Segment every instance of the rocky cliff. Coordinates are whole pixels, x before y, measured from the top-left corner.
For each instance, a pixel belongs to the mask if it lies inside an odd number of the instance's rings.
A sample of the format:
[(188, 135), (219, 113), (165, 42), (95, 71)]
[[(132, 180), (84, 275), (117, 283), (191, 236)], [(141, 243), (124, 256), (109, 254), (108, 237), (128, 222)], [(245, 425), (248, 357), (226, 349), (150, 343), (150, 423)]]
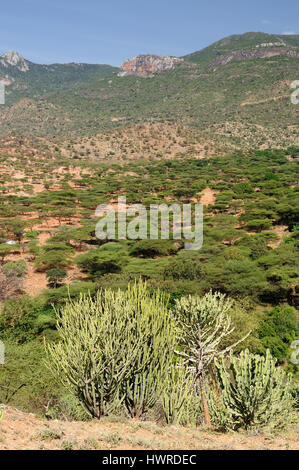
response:
[(19, 71), (23, 72), (27, 72), (29, 69), (29, 62), (24, 59), (21, 55), (14, 51), (8, 51), (0, 57), (0, 64), (5, 67), (7, 68), (11, 66), (16, 67)]
[(174, 68), (177, 63), (183, 62), (183, 60), (175, 57), (166, 56), (148, 55), (139, 55), (124, 62), (121, 67), (121, 71), (118, 76), (133, 75), (142, 76), (147, 77), (152, 76), (157, 73), (170, 70)]

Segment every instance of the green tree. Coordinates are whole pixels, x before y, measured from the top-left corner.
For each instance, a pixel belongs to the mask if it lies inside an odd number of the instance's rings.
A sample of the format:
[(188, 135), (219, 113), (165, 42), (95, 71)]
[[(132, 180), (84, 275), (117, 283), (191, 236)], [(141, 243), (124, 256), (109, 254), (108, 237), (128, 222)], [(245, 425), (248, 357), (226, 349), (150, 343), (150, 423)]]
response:
[(15, 246), (11, 246), (7, 244), (0, 244), (0, 254), (1, 264), (3, 264), (5, 259), (10, 253), (12, 251), (15, 249)]
[(53, 268), (45, 272), (48, 280), (48, 282), (53, 288), (57, 288), (58, 284), (62, 282), (63, 279), (67, 276), (67, 272), (64, 270), (60, 268)]
[(277, 358), (278, 362), (281, 364), (288, 359), (290, 351), (290, 343), (299, 336), (299, 323), (295, 311), (289, 307), (280, 308), (282, 307), (275, 307), (274, 309), (266, 313), (258, 329), (259, 338), (266, 349), (269, 349), (272, 355)]

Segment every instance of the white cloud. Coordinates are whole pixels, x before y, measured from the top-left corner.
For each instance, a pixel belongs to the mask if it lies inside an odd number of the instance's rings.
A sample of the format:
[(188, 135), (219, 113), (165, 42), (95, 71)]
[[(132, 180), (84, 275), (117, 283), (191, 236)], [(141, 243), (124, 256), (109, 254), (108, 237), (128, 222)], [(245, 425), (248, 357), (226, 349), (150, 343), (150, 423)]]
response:
[(262, 24), (267, 25), (272, 24), (272, 22), (271, 21), (267, 19), (263, 19), (261, 22)]
[(289, 30), (290, 31), (285, 31), (281, 33), (284, 35), (294, 35), (297, 33), (295, 31)]

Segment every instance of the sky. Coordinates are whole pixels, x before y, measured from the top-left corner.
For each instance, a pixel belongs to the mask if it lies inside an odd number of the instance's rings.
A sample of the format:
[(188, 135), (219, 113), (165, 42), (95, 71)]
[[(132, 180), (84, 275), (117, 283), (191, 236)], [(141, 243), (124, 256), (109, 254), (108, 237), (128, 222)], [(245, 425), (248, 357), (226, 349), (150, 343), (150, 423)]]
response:
[(108, 1), (96, 0), (12, 0), (7, 2), (1, 2), (0, 11), (1, 24), (0, 31), (0, 55), (9, 50), (15, 50), (32, 62), (49, 64), (72, 62), (103, 63), (119, 66), (124, 60), (139, 54), (151, 54), (180, 56), (199, 50), (228, 35), (254, 31), (282, 34), (299, 34), (299, 0), (124, 0), (112, 0)]

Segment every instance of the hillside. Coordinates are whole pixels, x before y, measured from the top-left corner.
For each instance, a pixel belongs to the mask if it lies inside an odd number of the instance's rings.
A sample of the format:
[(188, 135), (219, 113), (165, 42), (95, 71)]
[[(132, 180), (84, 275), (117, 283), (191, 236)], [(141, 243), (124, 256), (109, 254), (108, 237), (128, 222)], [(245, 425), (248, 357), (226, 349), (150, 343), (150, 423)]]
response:
[(298, 52), (299, 44), (299, 35), (281, 35), (251, 32), (239, 35), (234, 35), (224, 38), (201, 50), (184, 56), (185, 60), (200, 64), (203, 68), (211, 65), (215, 61), (231, 55), (237, 54), (241, 52), (246, 53), (254, 53), (258, 57), (260, 51), (265, 52), (269, 55), (278, 51), (283, 55), (287, 55), (291, 52)]
[(40, 64), (36, 64), (27, 60), (15, 51), (8, 51), (0, 57), (0, 77), (4, 82), (6, 86), (6, 101), (8, 105), (16, 102), (24, 98), (38, 99), (51, 91), (58, 89), (67, 89), (79, 84), (86, 84), (94, 80), (99, 80), (111, 75), (119, 69), (108, 65), (98, 65), (78, 63), (44, 65)]
[(107, 66), (80, 64), (59, 64), (48, 66), (33, 64), (26, 61), (18, 63), (29, 70), (20, 70), (16, 65), (0, 66), (0, 72), (7, 82), (7, 105), (0, 108), (1, 136), (14, 132), (54, 138), (68, 138), (76, 136), (91, 136), (118, 128), (122, 128), (146, 122), (153, 123), (167, 122), (169, 126), (174, 122), (193, 127), (204, 134), (207, 140), (221, 140), (233, 147), (251, 148), (283, 147), (298, 144), (298, 109), (290, 102), (291, 84), (297, 77), (299, 58), (298, 36), (269, 35), (262, 33), (246, 33), (225, 38), (200, 51), (186, 56), (181, 60), (143, 56), (125, 63), (130, 73), (119, 73), (119, 69)]

